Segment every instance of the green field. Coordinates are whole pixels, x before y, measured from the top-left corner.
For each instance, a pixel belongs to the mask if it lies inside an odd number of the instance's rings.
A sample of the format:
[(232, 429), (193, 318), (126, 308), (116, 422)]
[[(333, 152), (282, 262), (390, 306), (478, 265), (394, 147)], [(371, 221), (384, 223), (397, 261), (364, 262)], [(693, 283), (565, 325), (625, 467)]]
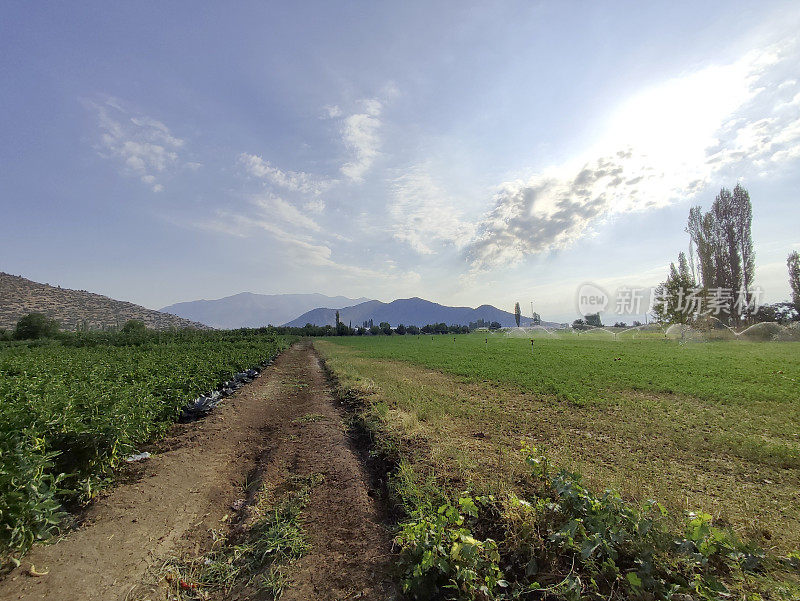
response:
[[(500, 499), (531, 494), (530, 464), (519, 451), (522, 443), (545, 450), (548, 465), (582, 474), (590, 492), (613, 488), (635, 507), (652, 498), (665, 507), (664, 529), (676, 533), (690, 532), (691, 512), (709, 514), (710, 523), (737, 541), (763, 549), (769, 558), (783, 557), (800, 549), (800, 343), (709, 342), (684, 344), (658, 336), (623, 340), (585, 336), (534, 340), (491, 334), (462, 336), (413, 336), (329, 338), (315, 343), (346, 394), (366, 400), (360, 421), (383, 451), (400, 465), (392, 487), (411, 515), (429, 515), (424, 508), (452, 501), (465, 491)], [(777, 559), (755, 574), (723, 570), (733, 598), (795, 599), (800, 592), (796, 575)], [(506, 501), (492, 538), (518, 540)], [(686, 585), (699, 598), (728, 598), (703, 593)], [(565, 579), (569, 566), (552, 570)], [(589, 516), (581, 514), (577, 522), (589, 524)], [(635, 587), (620, 596), (635, 598)], [(570, 556), (562, 548), (553, 557)], [(597, 498), (585, 502), (602, 507)], [(545, 540), (558, 540), (558, 531)]]
[(181, 407), (192, 399), (217, 388), (236, 373), (254, 367), (284, 349), (289, 339), (252, 331), (230, 332), (185, 331), (173, 333), (147, 333), (133, 339), (117, 334), (70, 335), (43, 343), (4, 343), (0, 349), (0, 555), (27, 549), (34, 541), (48, 536), (60, 523), (63, 505), (86, 502), (109, 482), (116, 467), (139, 446), (163, 434), (178, 417)]
[(552, 396), (580, 404), (615, 400), (632, 391), (688, 395), (726, 403), (795, 402), (800, 400), (800, 343), (769, 343), (723, 342), (680, 344), (662, 337), (619, 340), (599, 339), (585, 335), (568, 339), (536, 338), (532, 345), (530, 339), (506, 337), (502, 334), (474, 334), (467, 336), (426, 336), (352, 337), (336, 339), (337, 343), (356, 349), (365, 357), (408, 361), (461, 376), (470, 381), (488, 380), (517, 386), (524, 390)]

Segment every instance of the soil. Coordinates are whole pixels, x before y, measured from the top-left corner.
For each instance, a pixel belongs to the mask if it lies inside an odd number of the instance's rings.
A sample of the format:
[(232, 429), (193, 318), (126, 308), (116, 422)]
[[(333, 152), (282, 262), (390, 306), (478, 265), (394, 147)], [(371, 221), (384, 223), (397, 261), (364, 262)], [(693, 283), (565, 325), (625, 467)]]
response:
[(147, 580), (168, 557), (198, 556), (210, 547), (213, 530), (224, 530), (230, 515), (246, 496), (245, 485), (256, 478), (277, 484), (290, 476), (324, 475), (322, 482), (314, 487), (301, 518), (312, 547), (309, 553), (289, 568), (289, 582), (281, 598), (287, 600), (395, 599), (391, 535), (370, 480), (343, 425), (343, 410), (334, 396), (319, 359), (309, 343), (299, 342), (283, 353), (257, 380), (241, 389), (203, 421), (177, 426), (157, 447), (158, 453), (131, 469), (127, 479), (95, 502), (82, 517), (80, 525), (54, 544), (36, 546), (24, 559), (22, 565), (0, 582), (0, 599), (76, 601), (159, 598), (159, 586), (148, 587)]

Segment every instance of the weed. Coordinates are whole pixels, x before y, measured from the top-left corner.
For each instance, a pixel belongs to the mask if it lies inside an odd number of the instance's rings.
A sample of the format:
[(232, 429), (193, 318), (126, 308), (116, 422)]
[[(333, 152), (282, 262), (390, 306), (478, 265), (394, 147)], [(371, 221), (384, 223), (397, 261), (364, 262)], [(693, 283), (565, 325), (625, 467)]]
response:
[(173, 561), (167, 567), (164, 579), (170, 586), (174, 595), (180, 599), (192, 599), (205, 598), (209, 593), (218, 592), (229, 593), (233, 590), (254, 589), (266, 594), (272, 599), (279, 598), (288, 580), (287, 567), (306, 553), (311, 548), (298, 518), (307, 503), (312, 489), (323, 481), (323, 475), (316, 474), (308, 477), (291, 477), (287, 482), (289, 489), (280, 499), (272, 500), (270, 490), (263, 486), (255, 510), (260, 514), (242, 533), (220, 538), (214, 550), (191, 561)]
[(303, 424), (316, 422), (325, 420), (329, 419), (325, 415), (316, 413), (309, 413), (292, 420), (292, 423), (299, 424)]

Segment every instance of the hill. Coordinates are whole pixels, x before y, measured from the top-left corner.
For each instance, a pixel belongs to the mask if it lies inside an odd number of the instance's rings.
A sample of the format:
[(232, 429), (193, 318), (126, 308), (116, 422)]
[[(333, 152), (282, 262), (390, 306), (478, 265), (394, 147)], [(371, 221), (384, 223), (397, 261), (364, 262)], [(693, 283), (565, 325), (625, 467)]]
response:
[(150, 329), (187, 328), (207, 329), (207, 326), (173, 315), (148, 309), (135, 304), (80, 290), (75, 290), (52, 286), (35, 282), (22, 277), (0, 272), (0, 328), (13, 329), (20, 317), (33, 312), (40, 312), (58, 321), (63, 329), (72, 330), (85, 326), (91, 329), (100, 329), (124, 325), (127, 320), (134, 319), (142, 320)]
[[(498, 321), (503, 327), (516, 325), (513, 313), (507, 312), (490, 305), (482, 305), (476, 308), (447, 306), (415, 297), (407, 299), (398, 299), (389, 303), (373, 300), (340, 309), (340, 318), (343, 323), (358, 326), (371, 319), (376, 326), (381, 322), (387, 322), (394, 327), (399, 324), (423, 326), (427, 324), (440, 323), (465, 325), (482, 319), (487, 322)], [(289, 326), (301, 327), (308, 323), (322, 326), (335, 324), (335, 308), (316, 308), (285, 324)], [(531, 325), (531, 318), (522, 316), (521, 325)]]
[(178, 303), (162, 308), (162, 312), (172, 313), (181, 317), (206, 324), (218, 328), (261, 327), (269, 324), (280, 325), (300, 314), (316, 307), (325, 306), (339, 308), (363, 302), (365, 298), (353, 299), (340, 296), (331, 297), (320, 294), (288, 294), (266, 295), (246, 292), (214, 300), (200, 300)]

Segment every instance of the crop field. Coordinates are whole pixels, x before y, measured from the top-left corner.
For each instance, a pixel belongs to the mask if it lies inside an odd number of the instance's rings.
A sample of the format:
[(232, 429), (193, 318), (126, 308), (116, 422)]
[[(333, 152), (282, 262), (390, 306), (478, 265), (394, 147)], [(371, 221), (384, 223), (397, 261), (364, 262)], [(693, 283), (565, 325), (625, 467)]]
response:
[(131, 340), (122, 335), (73, 335), (63, 340), (44, 343), (7, 343), (0, 346), (0, 549), (2, 555), (27, 549), (34, 541), (47, 537), (59, 524), (63, 516), (62, 506), (86, 502), (110, 482), (114, 469), (140, 445), (152, 441), (168, 429), (188, 401), (217, 388), (236, 373), (258, 365), (287, 346), (288, 338), (250, 331), (218, 332), (185, 331), (173, 333), (149, 333)]
[[(592, 557), (610, 527), (605, 518), (618, 525), (641, 509), (621, 510), (620, 506), (662, 508), (657, 521), (673, 551), (648, 551), (626, 568), (619, 548), (605, 558), (620, 572), (627, 595), (636, 598), (643, 578), (647, 589), (667, 594), (666, 583), (691, 589), (697, 598), (797, 599), (800, 592), (797, 576), (800, 539), (800, 344), (795, 342), (715, 342), (683, 344), (654, 334), (624, 340), (589, 336), (518, 338), (496, 334), (456, 336), (397, 336), (330, 338), (314, 342), (339, 384), (342, 397), (363, 399), (359, 422), (385, 456), (398, 466), (390, 491), (409, 515), (418, 516), (401, 539), (412, 566), (433, 560), (420, 541), (429, 540), (431, 529), (473, 526), (472, 535), (482, 532), (499, 542), (499, 565), (507, 562), (505, 576), (562, 599), (594, 585), (605, 599), (616, 596), (613, 583), (603, 589), (603, 571)], [(424, 586), (424, 570), (407, 571), (405, 585), (412, 592)], [(553, 505), (536, 505), (545, 494), (559, 499), (562, 521), (547, 516)], [(674, 549), (690, 547), (699, 562), (689, 569)], [(463, 508), (488, 494), (493, 499), (472, 512)], [(439, 506), (439, 516), (462, 514), (450, 526), (434, 517)], [(757, 571), (746, 567), (744, 557), (762, 557)], [(516, 554), (534, 562), (521, 568), (508, 558)], [(520, 511), (532, 507), (533, 514), (520, 526)], [(620, 492), (620, 501), (601, 493), (610, 488)], [(656, 579), (654, 565), (672, 566)], [(579, 506), (584, 508), (564, 524), (563, 518)], [(710, 565), (728, 566), (710, 575)], [(558, 563), (573, 556), (572, 564)], [(651, 560), (662, 552), (660, 563)]]

